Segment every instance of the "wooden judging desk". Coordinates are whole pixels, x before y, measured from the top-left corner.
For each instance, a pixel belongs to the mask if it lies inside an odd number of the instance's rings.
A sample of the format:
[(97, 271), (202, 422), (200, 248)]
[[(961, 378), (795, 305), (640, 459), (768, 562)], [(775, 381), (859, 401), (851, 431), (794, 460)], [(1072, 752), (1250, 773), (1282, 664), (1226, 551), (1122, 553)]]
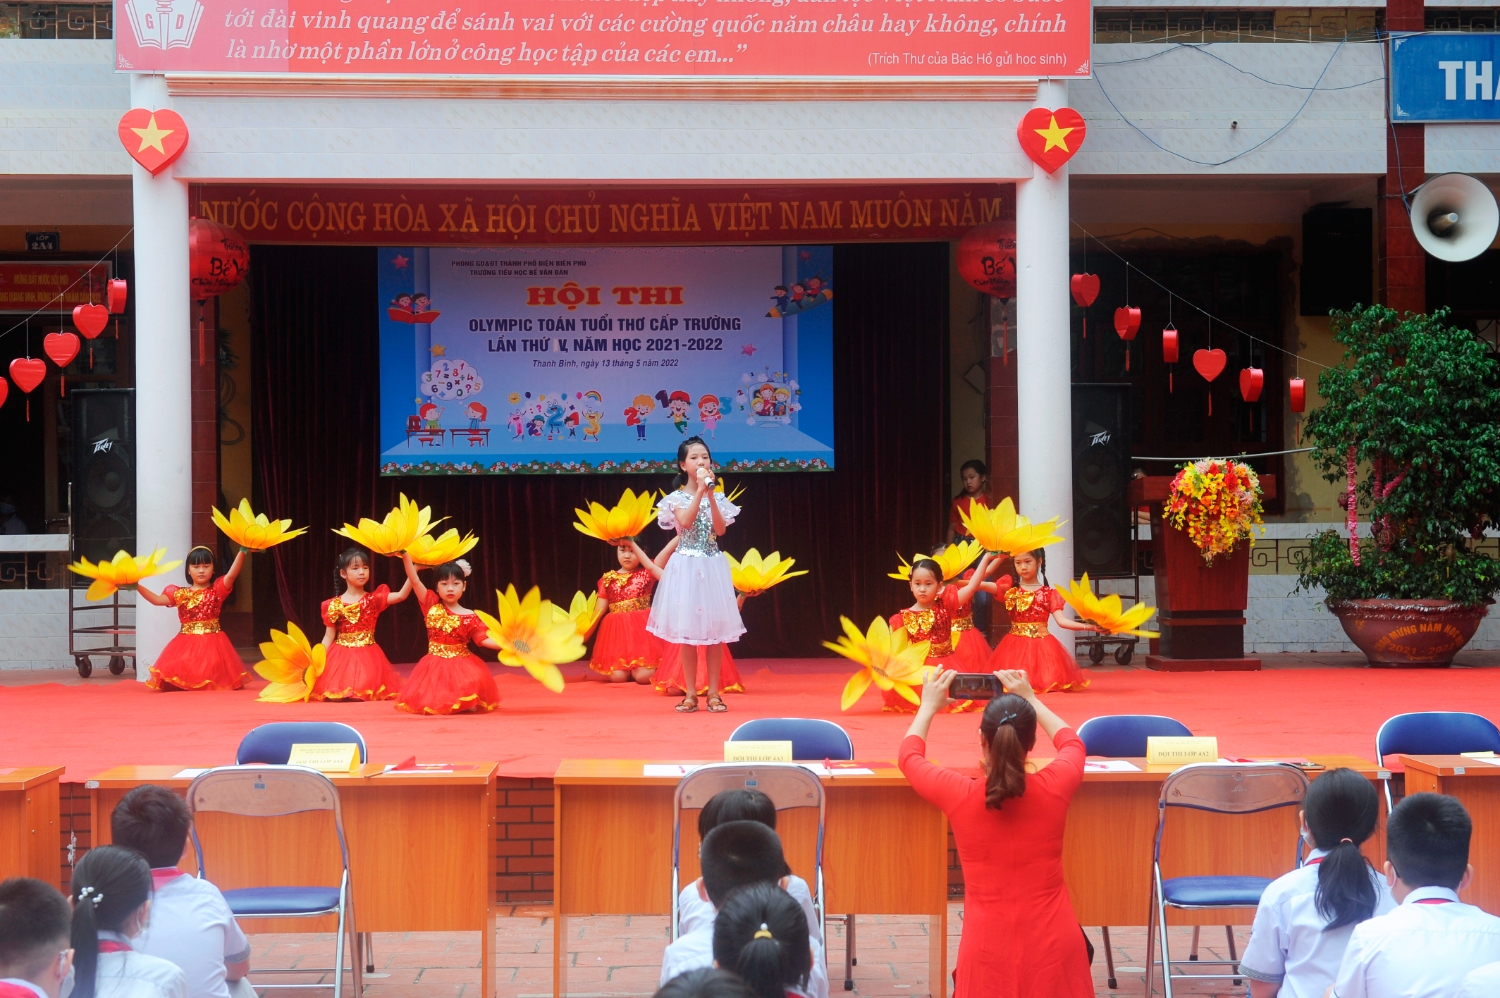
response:
[(1493, 914), (1500, 914), (1500, 765), (1462, 756), (1401, 756), (1400, 761), (1405, 769), (1405, 793), (1432, 792), (1453, 796), (1461, 801), (1472, 817), (1473, 829), (1470, 845), (1470, 862), (1474, 869), (1473, 879), (1468, 889), (1460, 894), (1463, 900)]
[(59, 778), (64, 773), (64, 766), (0, 768), (0, 880), (19, 875), (42, 880), (60, 889)]
[[(352, 873), (355, 922), (359, 932), (476, 931), (482, 934), (482, 998), (493, 996), (495, 859), (494, 836), (496, 762), (454, 763), (454, 771), (382, 776), (383, 765), (365, 765), (358, 774), (329, 775), (339, 794)], [(254, 886), (338, 885), (341, 864), (330, 814), (321, 811), (274, 818), (250, 819), (215, 813), (199, 814), (196, 821), (210, 879), (223, 890)], [(87, 782), (95, 845), (111, 842), (110, 814), (129, 789), (149, 783), (184, 792), (192, 780), (178, 777), (181, 766), (124, 766), (108, 769)], [(336, 923), (332, 916), (326, 919), (256, 919), (245, 923), (248, 932), (331, 931)], [(191, 839), (180, 866), (186, 871), (197, 872)]]

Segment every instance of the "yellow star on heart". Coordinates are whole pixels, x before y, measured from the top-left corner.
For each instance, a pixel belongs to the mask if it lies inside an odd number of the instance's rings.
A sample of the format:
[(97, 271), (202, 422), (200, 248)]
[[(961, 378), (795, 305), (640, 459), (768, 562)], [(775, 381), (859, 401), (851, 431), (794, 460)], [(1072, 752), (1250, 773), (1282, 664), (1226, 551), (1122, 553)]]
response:
[(142, 140), (138, 152), (143, 152), (149, 148), (154, 148), (163, 155), (166, 155), (162, 140), (176, 130), (168, 129), (164, 130), (159, 128), (154, 114), (151, 114), (147, 128), (130, 128)]
[(1054, 114), (1050, 119), (1050, 125), (1044, 129), (1033, 129), (1036, 133), (1045, 139), (1044, 153), (1055, 148), (1060, 148), (1066, 152), (1071, 152), (1066, 141), (1067, 136), (1076, 128), (1060, 128)]

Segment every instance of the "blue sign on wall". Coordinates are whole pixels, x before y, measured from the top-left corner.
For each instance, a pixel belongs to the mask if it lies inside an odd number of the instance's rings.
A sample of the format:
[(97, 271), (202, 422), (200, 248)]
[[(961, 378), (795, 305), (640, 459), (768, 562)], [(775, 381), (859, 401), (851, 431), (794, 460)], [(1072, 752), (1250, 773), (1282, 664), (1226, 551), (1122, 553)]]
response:
[(1500, 34), (1464, 33), (1435, 33), (1393, 37), (1391, 44), (1391, 118), (1398, 122), (1500, 121), (1500, 44)]

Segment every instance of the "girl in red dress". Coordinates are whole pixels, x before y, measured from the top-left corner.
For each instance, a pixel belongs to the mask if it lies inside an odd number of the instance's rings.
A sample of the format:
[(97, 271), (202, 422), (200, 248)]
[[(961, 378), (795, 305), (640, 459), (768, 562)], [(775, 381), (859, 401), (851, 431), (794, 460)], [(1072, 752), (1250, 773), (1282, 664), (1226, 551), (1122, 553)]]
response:
[[(951, 620), (955, 658), (961, 663), (960, 671), (973, 673), (990, 671), (988, 664), (993, 651), (982, 631), (975, 625), (974, 608), (979, 596), (995, 590), (1009, 588), (1012, 580), (1009, 576), (1003, 576), (996, 582), (981, 581), (980, 591), (969, 604), (960, 606)], [(969, 569), (959, 580), (966, 584), (977, 573), (977, 569)], [(950, 584), (944, 590), (958, 590), (958, 586)], [(998, 557), (994, 565), (1000, 564)]]
[(181, 632), (171, 640), (150, 669), (149, 687), (156, 690), (239, 689), (247, 676), (242, 660), (220, 627), (222, 604), (229, 595), (243, 564), (245, 552), (242, 548), (227, 571), (220, 579), (214, 580), (215, 557), (210, 548), (198, 546), (188, 553), (183, 571), (190, 586), (169, 585), (159, 594), (138, 583), (137, 592), (153, 605), (177, 608)]
[(652, 595), (665, 563), (678, 542), (674, 537), (653, 560), (647, 557), (633, 537), (616, 543), (619, 569), (606, 572), (599, 580), (597, 588), (599, 619), (596, 623), (598, 634), (589, 664), (591, 671), (612, 682), (621, 683), (631, 680), (643, 685), (651, 684), (661, 659), (663, 643), (644, 628), (650, 612)]
[(443, 715), (466, 712), (487, 712), (500, 704), (497, 686), (487, 666), (467, 648), (470, 641), (498, 651), (499, 647), (477, 616), (460, 605), (471, 569), (463, 559), (442, 564), (435, 569), (435, 591), (424, 586), (409, 556), (403, 552), (403, 562), (408, 579), (422, 609), (428, 636), (428, 652), (417, 663), (395, 703), (396, 709), (416, 714)]
[(1088, 687), (1089, 681), (1074, 658), (1048, 630), (1049, 617), (1066, 630), (1104, 632), (1093, 625), (1069, 619), (1062, 614), (1066, 604), (1056, 590), (1047, 585), (1045, 574), (1045, 549), (1038, 549), (1017, 555), (1012, 559), (1021, 584), (999, 586), (1012, 627), (1002, 639), (990, 658), (990, 669), (1023, 670), (1034, 688), (1042, 692), (1058, 690), (1078, 692)]
[[(953, 619), (967, 612), (971, 600), (985, 578), (998, 563), (995, 555), (986, 553), (970, 578), (960, 586), (943, 586), (942, 568), (930, 558), (919, 558), (910, 568), (909, 585), (915, 601), (912, 606), (891, 616), (889, 622), (891, 629), (904, 628), (910, 642), (930, 641), (926, 664), (941, 669), (967, 670), (967, 664), (955, 651), (953, 636)], [(882, 691), (884, 710), (909, 713), (917, 709), (895, 690)], [(978, 709), (974, 702), (964, 701), (955, 707), (955, 711)]]
[(326, 626), (322, 642), (327, 650), (325, 669), (316, 682), (309, 698), (315, 700), (378, 700), (395, 698), (402, 680), (374, 639), (377, 618), (388, 606), (405, 601), (411, 589), (410, 579), (393, 595), (384, 583), (371, 592), (365, 591), (371, 576), (371, 556), (361, 548), (349, 547), (337, 559), (337, 574), (346, 584), (344, 594), (323, 602), (321, 613)]
[[(1042, 704), (1021, 671), (996, 673), (1007, 693), (989, 701), (978, 729), (984, 750), (984, 776), (976, 778), (936, 766), (925, 758), (927, 734), (933, 717), (943, 709), (956, 672), (947, 671), (923, 685), (922, 705), (900, 747), (898, 765), (918, 795), (942, 810), (949, 820), (965, 875), (966, 901), (955, 975), (954, 998), (1094, 998), (1085, 936), (1071, 906), (1061, 867), (1065, 828), (1071, 798), (1081, 785), (1086, 751), (1082, 742), (1062, 719)], [(1026, 755), (1034, 746), (1039, 723), (1056, 747), (1057, 757), (1034, 774), (1026, 774)]]

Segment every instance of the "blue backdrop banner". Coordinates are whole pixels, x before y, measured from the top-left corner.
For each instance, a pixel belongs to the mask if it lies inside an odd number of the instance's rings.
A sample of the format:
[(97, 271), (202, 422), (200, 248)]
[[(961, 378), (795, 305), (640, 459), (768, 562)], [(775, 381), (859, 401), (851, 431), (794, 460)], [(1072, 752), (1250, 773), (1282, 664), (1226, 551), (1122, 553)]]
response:
[(1496, 71), (1500, 66), (1500, 34), (1466, 33), (1439, 33), (1393, 36), (1391, 43), (1391, 118), (1398, 122), (1448, 122), (1500, 120), (1500, 84)]
[(826, 470), (833, 468), (833, 249), (828, 246), (668, 248), (555, 248), (392, 247), (379, 249), (381, 472), (386, 475), (443, 474), (657, 473), (675, 470), (675, 449), (686, 436), (703, 436), (720, 467), (734, 472)]

